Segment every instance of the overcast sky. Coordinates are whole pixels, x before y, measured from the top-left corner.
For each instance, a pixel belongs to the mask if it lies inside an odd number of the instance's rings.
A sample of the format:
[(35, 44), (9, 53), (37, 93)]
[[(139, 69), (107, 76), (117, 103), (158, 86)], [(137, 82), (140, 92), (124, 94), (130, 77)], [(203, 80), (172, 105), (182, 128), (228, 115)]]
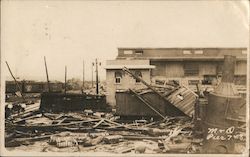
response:
[[(249, 27), (249, 10), (247, 1), (161, 1), (92, 1), (63, 1), (58, 0), (50, 1), (40, 0), (32, 1), (27, 0), (25, 1), (2, 1), (2, 10), (1, 41), (3, 61), (7, 60), (14, 74), (22, 79), (31, 79), (46, 80), (43, 56), (46, 56), (50, 79), (53, 80), (64, 80), (64, 66), (67, 65), (68, 69), (68, 78), (82, 78), (82, 60), (85, 59), (86, 79), (91, 80), (91, 63), (96, 57), (102, 62), (103, 67), (106, 60), (115, 59), (118, 47), (248, 47)], [(105, 70), (101, 66), (101, 79), (105, 80)], [(1, 64), (6, 75), (10, 77), (5, 64)]]

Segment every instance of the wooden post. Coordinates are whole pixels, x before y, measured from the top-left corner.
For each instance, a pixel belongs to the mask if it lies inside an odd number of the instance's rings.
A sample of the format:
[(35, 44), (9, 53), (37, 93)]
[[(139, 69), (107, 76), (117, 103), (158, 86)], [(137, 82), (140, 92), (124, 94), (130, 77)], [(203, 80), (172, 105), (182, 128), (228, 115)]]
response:
[(96, 93), (98, 96), (99, 92), (99, 88), (98, 84), (99, 86), (98, 73), (98, 62), (96, 58), (96, 64), (95, 62), (96, 66)]
[(82, 81), (83, 81), (82, 86), (82, 87), (84, 91), (85, 85), (85, 64), (83, 59), (83, 74), (82, 78), (83, 76)]
[(48, 72), (46, 61), (46, 57), (44, 56), (45, 67), (47, 80), (48, 88), (48, 92), (52, 91), (50, 89), (50, 84)]
[(64, 92), (66, 96), (67, 84), (67, 66), (65, 66), (65, 85), (64, 85), (65, 87)]
[(25, 99), (23, 95), (21, 87), (20, 88), (19, 84), (13, 74), (9, 66), (7, 61), (5, 61), (9, 71), (11, 75), (14, 80), (16, 85), (17, 85), (18, 89), (20, 92), (23, 100), (25, 101)]
[(92, 89), (94, 87), (93, 82), (93, 74), (94, 62), (92, 62), (92, 69), (91, 67), (92, 73), (92, 79), (91, 84), (92, 82)]

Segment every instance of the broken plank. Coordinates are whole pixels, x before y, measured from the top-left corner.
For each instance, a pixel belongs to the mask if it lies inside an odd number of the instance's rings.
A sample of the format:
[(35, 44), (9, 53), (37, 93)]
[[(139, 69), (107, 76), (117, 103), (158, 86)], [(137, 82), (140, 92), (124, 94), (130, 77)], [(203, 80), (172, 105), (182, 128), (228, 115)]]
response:
[(144, 136), (137, 136), (123, 135), (124, 139), (131, 140), (151, 140), (155, 141), (160, 140), (164, 140), (167, 138), (163, 137), (158, 137)]
[(98, 123), (93, 126), (93, 128), (95, 128), (99, 126), (103, 121), (104, 123), (104, 119), (101, 119)]
[(57, 124), (61, 124), (63, 122), (68, 118), (66, 117), (64, 118), (57, 123)]
[(51, 135), (46, 135), (42, 136), (33, 137), (23, 138), (16, 138), (12, 140), (19, 142), (27, 141), (32, 140), (30, 141), (37, 140), (46, 139), (50, 138)]
[(117, 153), (128, 153), (135, 149), (134, 147), (130, 147), (132, 148), (127, 148), (120, 151)]
[(26, 120), (36, 118), (38, 118), (42, 116), (42, 114), (35, 114), (37, 115), (32, 115), (28, 117), (24, 118), (21, 119), (21, 118), (18, 120), (12, 122), (16, 123)]
[(31, 128), (48, 128), (52, 127), (65, 126), (80, 124), (85, 123), (97, 121), (100, 121), (97, 119), (90, 119), (92, 120), (81, 121), (68, 123), (60, 124), (43, 125), (24, 125), (14, 124), (12, 125), (18, 127)]

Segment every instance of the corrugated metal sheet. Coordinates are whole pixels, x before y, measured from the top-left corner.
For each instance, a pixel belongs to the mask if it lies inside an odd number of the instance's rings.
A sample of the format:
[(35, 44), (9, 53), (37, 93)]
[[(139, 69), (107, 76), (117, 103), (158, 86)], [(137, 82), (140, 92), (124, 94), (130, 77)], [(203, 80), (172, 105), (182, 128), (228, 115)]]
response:
[(171, 102), (171, 103), (182, 111), (187, 115), (191, 117), (193, 115), (194, 111), (194, 105), (197, 98), (197, 95), (189, 89), (183, 86), (181, 88), (177, 90), (166, 98)]
[[(166, 104), (165, 102), (166, 111), (170, 109), (172, 113), (174, 109), (171, 107), (170, 106), (172, 105), (179, 109), (181, 111), (186, 115), (190, 117), (194, 114), (195, 104), (196, 100), (198, 97), (198, 95), (188, 88), (184, 86), (178, 86), (180, 87), (176, 87), (175, 90), (172, 90), (174, 92), (170, 93), (168, 93), (172, 91), (169, 89), (169, 90), (165, 88), (155, 88), (156, 90), (164, 95), (166, 95), (165, 97), (170, 103), (166, 108)], [(143, 95), (141, 96), (145, 97), (146, 93), (151, 93), (153, 92), (149, 89), (142, 89), (136, 91), (137, 93)], [(155, 105), (155, 103), (157, 104), (156, 98), (155, 96), (149, 99), (152, 101)], [(168, 112), (164, 112), (168, 115)]]

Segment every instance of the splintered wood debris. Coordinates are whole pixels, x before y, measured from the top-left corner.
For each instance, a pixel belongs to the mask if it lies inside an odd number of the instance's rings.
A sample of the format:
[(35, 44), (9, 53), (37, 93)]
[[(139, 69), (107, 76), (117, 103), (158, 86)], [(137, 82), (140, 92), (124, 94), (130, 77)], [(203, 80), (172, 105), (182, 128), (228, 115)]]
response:
[(11, 117), (6, 122), (6, 135), (5, 144), (8, 149), (31, 151), (50, 152), (94, 152), (119, 153), (144, 153), (148, 154), (161, 153), (200, 153), (201, 137), (194, 137), (193, 130), (193, 123), (191, 119), (187, 117), (167, 117), (162, 120), (156, 121), (145, 120), (145, 119), (126, 121), (120, 119), (110, 113), (105, 113), (97, 112), (92, 115), (89, 115), (83, 112), (71, 112), (58, 114), (52, 113), (41, 113), (26, 115), (25, 116)]

